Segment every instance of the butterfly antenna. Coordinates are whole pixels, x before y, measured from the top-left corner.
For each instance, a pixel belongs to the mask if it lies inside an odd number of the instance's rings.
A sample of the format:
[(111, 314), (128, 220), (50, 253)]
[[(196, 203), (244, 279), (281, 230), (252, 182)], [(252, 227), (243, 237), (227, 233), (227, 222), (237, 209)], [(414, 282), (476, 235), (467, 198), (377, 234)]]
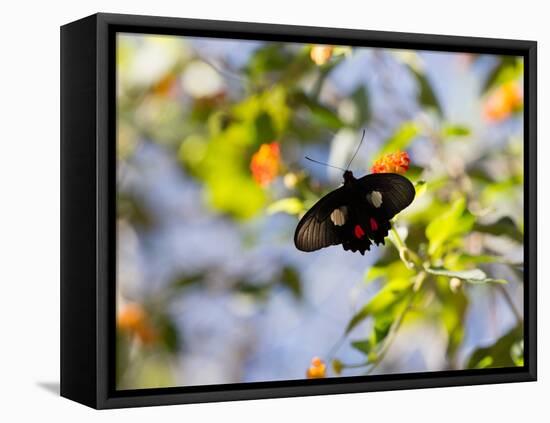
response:
[(339, 167), (335, 166), (325, 163), (315, 160), (309, 157), (305, 156), (305, 160), (306, 159), (312, 162), (323, 165), (329, 167), (337, 169), (344, 171), (346, 170)]
[(362, 134), (362, 136), (359, 144), (355, 152), (349, 162), (345, 170), (348, 170), (352, 162), (356, 156), (364, 140), (365, 133), (365, 129), (363, 129)]

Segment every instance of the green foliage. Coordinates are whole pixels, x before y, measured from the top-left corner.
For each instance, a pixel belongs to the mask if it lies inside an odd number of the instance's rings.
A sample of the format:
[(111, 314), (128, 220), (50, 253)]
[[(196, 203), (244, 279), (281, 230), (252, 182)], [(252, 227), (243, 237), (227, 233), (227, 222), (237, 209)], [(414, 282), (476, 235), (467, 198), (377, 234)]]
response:
[(440, 258), (443, 254), (445, 245), (451, 243), (458, 241), (461, 237), (472, 229), (475, 219), (466, 209), (466, 203), (464, 198), (460, 197), (448, 206), (448, 207), (439, 217), (432, 220), (426, 228), (426, 236), (429, 242), (428, 249), (428, 254), (436, 259)]
[[(195, 135), (183, 142), (180, 157), (189, 170), (205, 184), (207, 201), (214, 209), (228, 214), (238, 219), (247, 219), (253, 217), (263, 209), (268, 198), (267, 193), (253, 180), (249, 166), (251, 155), (261, 144), (273, 141), (284, 131), (288, 122), (290, 111), (286, 103), (286, 93), (283, 87), (275, 87), (270, 90), (249, 97), (233, 106), (229, 114), (231, 118), (227, 123), (224, 114), (213, 114), (208, 121), (209, 134), (204, 136), (203, 141)], [(195, 152), (189, 155), (185, 153), (197, 148), (198, 143), (201, 156), (198, 160)], [(192, 145), (187, 148), (188, 142)]]
[(449, 360), (453, 360), (456, 353), (465, 335), (464, 321), (467, 309), (468, 303), (467, 297), (463, 291), (454, 291), (446, 279), (438, 279), (436, 283), (436, 294), (440, 302), (440, 306), (438, 318), (447, 334), (447, 356)]
[(506, 367), (523, 366), (523, 325), (518, 325), (502, 336), (492, 345), (475, 350), (470, 356), (467, 361), (467, 368)]
[(418, 98), (419, 103), (429, 109), (433, 110), (437, 112), (437, 114), (442, 115), (443, 113), (440, 103), (427, 77), (423, 72), (416, 69), (410, 66), (411, 73), (415, 78), (417, 82), (419, 87)]
[(244, 280), (240, 280), (235, 283), (234, 288), (237, 292), (247, 295), (256, 300), (262, 302), (268, 301), (273, 290), (280, 287), (287, 290), (297, 300), (303, 300), (303, 292), (301, 276), (295, 268), (290, 266), (285, 266), (280, 269), (279, 273), (270, 280), (266, 281), (260, 283), (256, 281)]
[(176, 325), (169, 316), (165, 315), (159, 315), (158, 319), (156, 323), (156, 327), (158, 328), (162, 347), (167, 351), (174, 354), (180, 350), (182, 343), (181, 335), (177, 329)]
[(419, 180), (414, 183), (416, 195), (416, 197), (419, 197), (427, 191), (428, 186), (427, 182), (423, 180)]
[(332, 362), (332, 366), (333, 370), (336, 375), (340, 375), (341, 374), (344, 367), (344, 364), (338, 359), (333, 359)]
[(303, 293), (301, 280), (300, 275), (296, 269), (288, 266), (287, 266), (282, 269), (280, 277), (281, 283), (284, 287), (288, 288), (295, 298), (299, 300), (303, 298)]
[(246, 68), (247, 72), (253, 80), (263, 78), (275, 72), (283, 72), (287, 67), (292, 58), (292, 56), (288, 50), (284, 48), (284, 44), (274, 43), (260, 48), (252, 55)]
[(420, 133), (420, 129), (416, 123), (411, 121), (406, 121), (399, 126), (390, 137), (390, 138), (386, 140), (383, 146), (377, 154), (377, 157), (400, 150), (401, 151), (405, 150)]
[(490, 224), (485, 224), (477, 222), (474, 227), (476, 231), (488, 234), (495, 236), (505, 236), (517, 242), (523, 242), (523, 233), (514, 221), (509, 216), (505, 216)]
[(415, 275), (414, 270), (410, 269), (400, 260), (396, 260), (391, 262), (385, 263), (378, 265), (371, 266), (368, 270), (365, 276), (365, 281), (370, 282), (376, 279), (381, 278), (393, 281), (410, 281), (411, 277)]
[(356, 107), (357, 112), (353, 123), (353, 127), (360, 128), (367, 124), (371, 118), (372, 113), (371, 108), (370, 101), (368, 96), (366, 87), (359, 87), (354, 92), (351, 97)]
[(145, 228), (150, 228), (153, 224), (153, 218), (143, 206), (139, 198), (125, 194), (119, 193), (117, 197), (117, 214), (133, 222), (137, 226)]
[(411, 294), (410, 289), (413, 283), (406, 279), (397, 279), (389, 282), (366, 304), (351, 318), (346, 328), (346, 333), (351, 332), (356, 326), (367, 318), (373, 316), (383, 320), (390, 319), (392, 315), (398, 314)]
[(510, 81), (522, 76), (523, 74), (523, 60), (512, 56), (501, 56), (497, 65), (493, 69), (484, 83), (483, 90), (488, 91), (496, 86)]
[(293, 97), (294, 102), (300, 103), (310, 114), (310, 118), (314, 120), (312, 123), (316, 126), (320, 126), (335, 131), (343, 127), (344, 124), (335, 111), (324, 105), (314, 98), (305, 94), (304, 92), (296, 92)]
[(443, 126), (442, 131), (442, 135), (444, 138), (455, 137), (465, 137), (470, 135), (471, 134), (471, 130), (467, 126), (455, 124), (450, 124), (448, 123)]
[(296, 197), (290, 197), (274, 201), (267, 208), (267, 213), (272, 214), (282, 212), (292, 215), (299, 215), (305, 211), (303, 201)]
[(371, 358), (373, 357), (373, 353), (378, 345), (386, 338), (390, 331), (391, 327), (395, 320), (390, 317), (392, 316), (381, 316), (374, 320), (374, 324), (369, 338), (362, 340), (358, 341), (354, 341), (351, 343), (352, 347), (353, 347)]

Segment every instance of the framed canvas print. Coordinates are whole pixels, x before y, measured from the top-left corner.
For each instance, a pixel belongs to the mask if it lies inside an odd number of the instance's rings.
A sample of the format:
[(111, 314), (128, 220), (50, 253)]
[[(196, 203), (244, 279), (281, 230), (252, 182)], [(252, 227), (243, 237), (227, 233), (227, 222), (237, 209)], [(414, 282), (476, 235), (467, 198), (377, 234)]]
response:
[(97, 14), (61, 27), (61, 395), (96, 408), (105, 408), (525, 381), (536, 380), (536, 42), (106, 14)]

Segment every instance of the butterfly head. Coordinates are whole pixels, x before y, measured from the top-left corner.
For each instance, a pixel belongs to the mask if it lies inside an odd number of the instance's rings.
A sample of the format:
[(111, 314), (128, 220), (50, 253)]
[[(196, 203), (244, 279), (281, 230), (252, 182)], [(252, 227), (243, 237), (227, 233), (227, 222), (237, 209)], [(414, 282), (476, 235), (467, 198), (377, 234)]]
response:
[(356, 179), (353, 174), (352, 171), (348, 170), (346, 170), (343, 175), (344, 179), (344, 184), (348, 184), (356, 180)]

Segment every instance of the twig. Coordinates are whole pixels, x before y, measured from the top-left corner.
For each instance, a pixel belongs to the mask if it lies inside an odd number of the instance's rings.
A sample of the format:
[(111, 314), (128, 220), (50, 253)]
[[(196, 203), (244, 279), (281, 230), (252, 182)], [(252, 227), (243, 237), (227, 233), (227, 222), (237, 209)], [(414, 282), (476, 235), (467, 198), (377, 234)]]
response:
[(406, 246), (392, 222), (390, 222), (391, 228), (392, 237), (390, 238), (397, 249), (399, 254), (400, 258), (408, 269), (412, 269), (416, 267), (421, 268), (421, 262), (420, 257)]
[[(418, 271), (417, 277), (413, 286), (413, 293), (407, 306), (395, 322), (381, 352), (373, 366), (368, 370), (367, 375), (373, 370), (384, 357), (387, 351), (391, 345), (396, 334), (403, 321), (406, 314), (410, 309), (413, 301), (427, 275), (422, 266), (420, 257), (415, 253), (409, 249), (399, 235), (392, 223), (390, 221), (393, 243), (398, 250), (401, 259), (408, 269), (412, 269), (416, 268)], [(338, 350), (346, 340), (348, 334), (346, 331), (335, 343), (327, 355), (327, 360), (331, 361)], [(353, 365), (353, 367), (364, 367), (361, 365)], [(412, 258), (409, 261), (408, 257)]]
[(524, 321), (522, 317), (521, 314), (514, 303), (510, 295), (506, 289), (503, 285), (497, 284), (496, 286), (500, 291), (502, 294), (505, 301), (509, 307), (514, 316), (515, 317), (518, 324)]
[(398, 332), (401, 327), (404, 320), (406, 316), (411, 309), (417, 293), (419, 290), (427, 275), (423, 270), (422, 272), (418, 274), (417, 278), (413, 287), (413, 293), (411, 296), (407, 305), (401, 313), (393, 325), (389, 334), (381, 350), (376, 359), (372, 364), (365, 374), (368, 375), (372, 373), (384, 359), (391, 346), (395, 340)]
[(370, 362), (366, 361), (365, 362), (353, 364), (350, 364), (342, 363), (342, 369), (348, 369), (365, 367), (369, 365), (369, 363)]
[(331, 348), (327, 354), (327, 361), (329, 362), (333, 360), (334, 356), (338, 350), (340, 348), (347, 338), (347, 332), (344, 332), (336, 342)]

